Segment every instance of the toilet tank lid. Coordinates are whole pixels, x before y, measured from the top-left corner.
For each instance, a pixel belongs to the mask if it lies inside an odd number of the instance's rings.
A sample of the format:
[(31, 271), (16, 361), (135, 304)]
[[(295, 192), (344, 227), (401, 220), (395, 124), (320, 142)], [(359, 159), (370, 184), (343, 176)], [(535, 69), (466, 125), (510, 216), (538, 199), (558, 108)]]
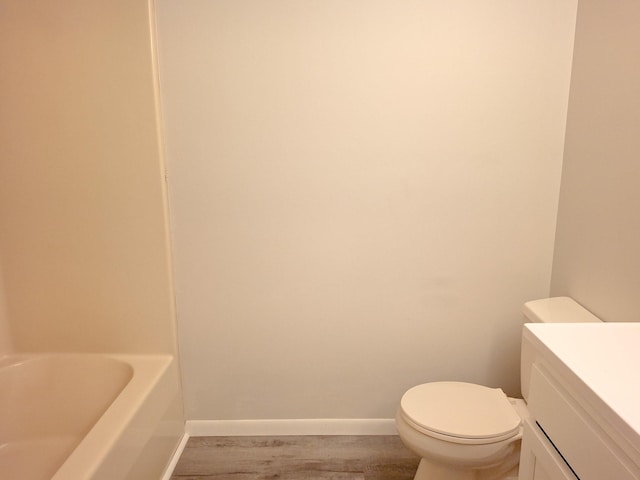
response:
[(538, 323), (570, 323), (601, 322), (601, 320), (583, 307), (570, 297), (552, 297), (526, 302), (523, 307), (522, 312), (529, 322)]

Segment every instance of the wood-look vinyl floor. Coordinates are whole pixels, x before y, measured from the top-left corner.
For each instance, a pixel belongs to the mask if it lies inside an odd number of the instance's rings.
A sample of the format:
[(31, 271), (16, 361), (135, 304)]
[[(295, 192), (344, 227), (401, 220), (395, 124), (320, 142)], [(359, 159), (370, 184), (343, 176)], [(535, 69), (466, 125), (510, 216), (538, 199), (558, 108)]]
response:
[(420, 459), (405, 447), (397, 436), (259, 436), (255, 437), (194, 437), (190, 438), (173, 472), (171, 480), (266, 480), (270, 479), (287, 480), (412, 480)]

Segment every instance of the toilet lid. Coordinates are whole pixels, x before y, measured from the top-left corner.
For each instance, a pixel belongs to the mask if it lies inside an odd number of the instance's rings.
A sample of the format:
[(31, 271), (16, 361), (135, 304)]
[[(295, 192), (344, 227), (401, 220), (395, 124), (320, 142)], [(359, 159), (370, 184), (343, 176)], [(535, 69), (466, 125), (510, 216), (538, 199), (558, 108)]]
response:
[(401, 401), (401, 410), (408, 419), (426, 433), (433, 432), (437, 434), (485, 443), (509, 438), (518, 432), (522, 420), (502, 390), (468, 383), (456, 382), (434, 382), (416, 386), (407, 391)]

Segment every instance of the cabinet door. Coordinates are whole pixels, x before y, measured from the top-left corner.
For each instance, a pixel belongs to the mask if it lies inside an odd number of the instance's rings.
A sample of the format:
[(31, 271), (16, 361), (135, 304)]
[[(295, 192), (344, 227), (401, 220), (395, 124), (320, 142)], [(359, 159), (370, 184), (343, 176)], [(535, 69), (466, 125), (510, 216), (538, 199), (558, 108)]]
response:
[(524, 428), (520, 459), (519, 480), (576, 480), (577, 478), (537, 426), (527, 419), (524, 423)]

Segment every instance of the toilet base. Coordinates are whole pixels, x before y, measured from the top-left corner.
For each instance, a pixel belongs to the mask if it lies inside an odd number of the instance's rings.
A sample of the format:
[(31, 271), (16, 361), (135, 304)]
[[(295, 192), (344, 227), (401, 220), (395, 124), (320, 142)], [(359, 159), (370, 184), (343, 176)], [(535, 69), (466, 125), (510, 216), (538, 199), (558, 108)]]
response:
[(475, 480), (473, 471), (465, 469), (454, 469), (449, 466), (445, 466), (440, 464), (434, 463), (422, 458), (420, 462), (413, 480)]
[(503, 465), (495, 468), (471, 469), (458, 469), (422, 458), (413, 480), (517, 480), (518, 476), (518, 465), (512, 466), (507, 472)]

